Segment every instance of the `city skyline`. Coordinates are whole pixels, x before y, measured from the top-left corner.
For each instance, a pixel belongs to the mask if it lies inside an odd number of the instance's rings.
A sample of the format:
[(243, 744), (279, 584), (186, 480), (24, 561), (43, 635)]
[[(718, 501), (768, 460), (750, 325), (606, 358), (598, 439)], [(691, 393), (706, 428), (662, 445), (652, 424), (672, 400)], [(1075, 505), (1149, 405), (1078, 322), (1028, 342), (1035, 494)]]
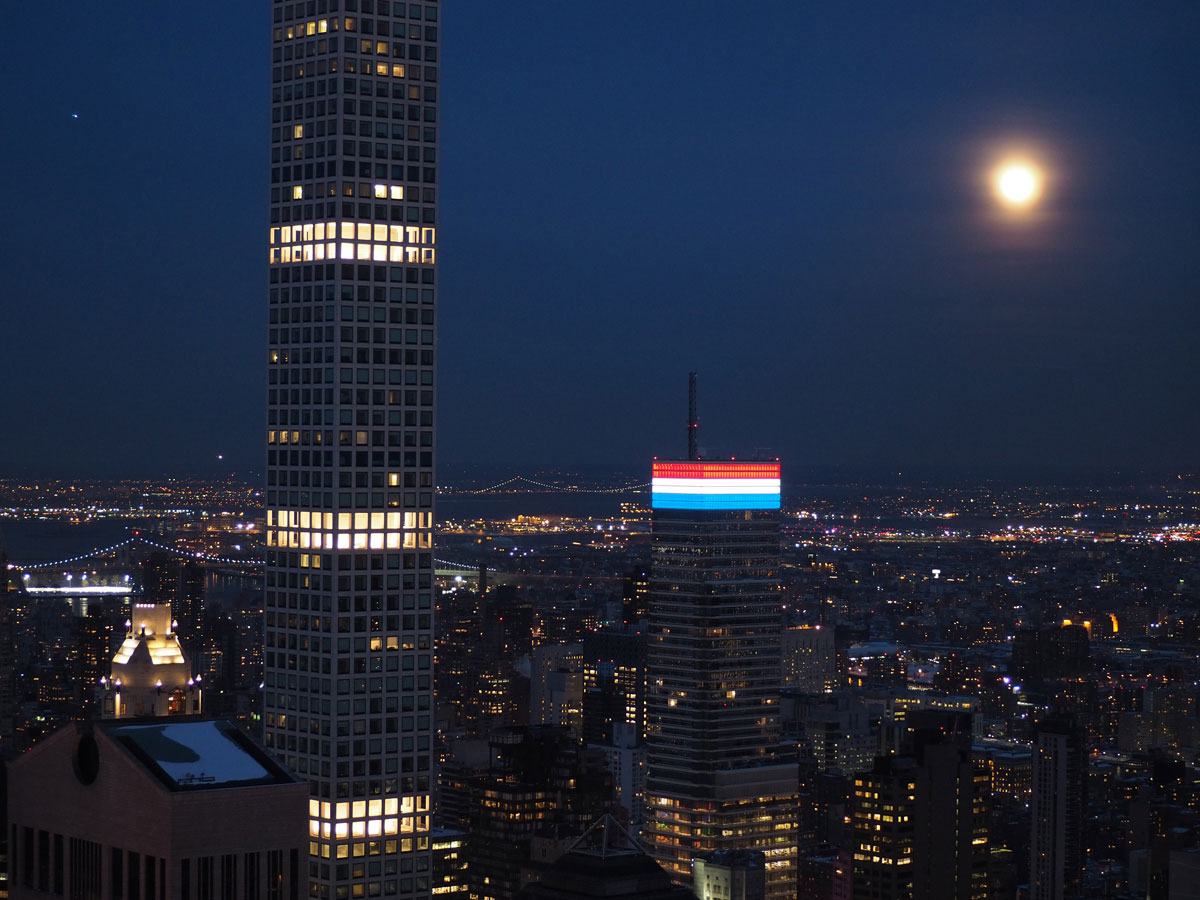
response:
[[(441, 388), (445, 463), (629, 463), (676, 448), (683, 373), (700, 370), (702, 432), (713, 455), (769, 448), (792, 466), (946, 464), (1189, 465), (1200, 427), (1186, 412), (1194, 405), (1197, 264), (1191, 259), (1197, 194), (1194, 54), (1198, 12), (1187, 3), (1097, 11), (1083, 22), (1068, 11), (870, 10), (868, 14), (755, 5), (737, 11), (712, 3), (662, 3), (627, 21), (587, 8), (536, 5), (519, 17), (486, 3), (452, 5), (446, 157), (438, 163), (457, 177), (443, 203), (443, 249), (452, 255)], [(4, 368), (10, 424), (0, 448), (7, 472), (118, 472), (260, 466), (261, 402), (245, 385), (258, 382), (266, 324), (256, 301), (266, 260), (259, 146), (270, 120), (258, 32), (235, 4), (202, 22), (180, 10), (133, 4), (120, 10), (16, 10), (20, 30), (54, 34), (63, 61), (40, 75), (33, 46), (14, 48), (15, 124), (43, 141), (12, 142), (2, 151), (17, 180), (10, 213), (10, 340)], [(993, 155), (1014, 140), (1057, 167), (1035, 230), (992, 221), (992, 198), (978, 181)], [(56, 248), (62, 234), (83, 235), (63, 267)], [(112, 47), (144, 47), (137, 66)]]

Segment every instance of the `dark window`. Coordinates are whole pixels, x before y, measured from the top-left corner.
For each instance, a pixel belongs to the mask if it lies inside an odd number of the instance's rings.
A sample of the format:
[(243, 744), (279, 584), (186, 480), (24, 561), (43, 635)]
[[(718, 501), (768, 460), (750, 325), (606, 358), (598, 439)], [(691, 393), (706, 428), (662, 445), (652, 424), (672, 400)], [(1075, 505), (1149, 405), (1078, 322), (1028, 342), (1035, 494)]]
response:
[(267, 894), (268, 900), (283, 900), (283, 866), (282, 851), (272, 849), (268, 854), (268, 890)]
[(55, 894), (61, 896), (64, 892), (64, 840), (62, 834), (55, 834), (54, 839), (53, 880), (53, 889)]
[(33, 829), (29, 827), (24, 827), (21, 844), (22, 852), (22, 873), (24, 886), (32, 887), (35, 863)]
[(39, 829), (38, 834), (38, 876), (37, 881), (38, 889), (44, 892), (49, 892), (50, 870), (50, 836), (48, 832)]
[(102, 846), (98, 843), (75, 838), (70, 838), (70, 900), (100, 900), (102, 881), (101, 867), (102, 855)]
[(144, 876), (145, 894), (146, 900), (154, 900), (156, 893), (156, 872), (157, 874), (156, 857), (149, 855), (144, 856)]
[(213, 859), (210, 855), (197, 859), (197, 894), (198, 900), (212, 900), (213, 894)]
[(128, 851), (128, 900), (141, 900), (141, 861), (140, 854), (133, 851)]
[(110, 891), (111, 895), (115, 900), (124, 896), (124, 887), (123, 868), (124, 854), (122, 850), (118, 848), (112, 848), (110, 855)]
[(236, 900), (236, 854), (223, 854), (221, 858), (221, 889), (220, 900)]
[(245, 853), (243, 867), (243, 879), (244, 883), (243, 894), (244, 900), (260, 900), (259, 881), (260, 871), (260, 857), (258, 853)]

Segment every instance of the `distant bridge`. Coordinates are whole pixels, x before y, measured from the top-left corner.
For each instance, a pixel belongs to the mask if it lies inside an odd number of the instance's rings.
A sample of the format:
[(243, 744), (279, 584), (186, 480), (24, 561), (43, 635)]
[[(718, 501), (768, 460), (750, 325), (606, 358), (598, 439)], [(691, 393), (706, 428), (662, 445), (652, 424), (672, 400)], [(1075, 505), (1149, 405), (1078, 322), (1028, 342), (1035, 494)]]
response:
[[(593, 488), (547, 483), (519, 474), (482, 489), (450, 489), (444, 487), (440, 490), (449, 496), (457, 494), (473, 495), (511, 493), (522, 490), (529, 492), (596, 494), (641, 493), (652, 485), (648, 482), (611, 488), (591, 487)], [(509, 487), (520, 483), (531, 486), (526, 488)], [(534, 492), (531, 488), (540, 489)]]
[(140, 535), (136, 535), (107, 547), (97, 548), (82, 554), (67, 558), (50, 562), (31, 563), (27, 564), (10, 562), (10, 568), (22, 571), (38, 571), (68, 566), (72, 564), (113, 554), (125, 547), (140, 543), (185, 558), (227, 565), (248, 566), (261, 566), (266, 562), (262, 559), (236, 559), (219, 557), (199, 552), (183, 550), (156, 542)]
[[(96, 548), (86, 553), (56, 561), (26, 564), (10, 563), (9, 568), (24, 572), (46, 571), (69, 566), (83, 561), (111, 555), (123, 548), (139, 543), (173, 554), (181, 558), (193, 559), (202, 562), (248, 567), (263, 567), (266, 561), (260, 558), (240, 559), (225, 558), (193, 551), (184, 550), (154, 541), (140, 535), (136, 535), (108, 547)], [(123, 586), (98, 586), (29, 588), (29, 592), (69, 594), (78, 595), (81, 591), (93, 593), (129, 593)], [(435, 558), (434, 562), (440, 565), (435, 574), (445, 577), (460, 576), (474, 578), (478, 576), (479, 567), (453, 561)], [(494, 567), (487, 570), (495, 573)]]

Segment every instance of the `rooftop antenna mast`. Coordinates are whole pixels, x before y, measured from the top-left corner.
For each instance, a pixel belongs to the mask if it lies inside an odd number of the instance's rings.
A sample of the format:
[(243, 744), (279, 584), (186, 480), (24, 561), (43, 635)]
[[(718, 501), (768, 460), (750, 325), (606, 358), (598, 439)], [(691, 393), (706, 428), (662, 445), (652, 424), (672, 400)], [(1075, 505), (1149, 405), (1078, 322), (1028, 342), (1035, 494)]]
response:
[(688, 446), (687, 460), (691, 461), (698, 460), (699, 456), (697, 441), (698, 424), (696, 395), (697, 391), (697, 372), (690, 372), (688, 378), (688, 426), (687, 430)]

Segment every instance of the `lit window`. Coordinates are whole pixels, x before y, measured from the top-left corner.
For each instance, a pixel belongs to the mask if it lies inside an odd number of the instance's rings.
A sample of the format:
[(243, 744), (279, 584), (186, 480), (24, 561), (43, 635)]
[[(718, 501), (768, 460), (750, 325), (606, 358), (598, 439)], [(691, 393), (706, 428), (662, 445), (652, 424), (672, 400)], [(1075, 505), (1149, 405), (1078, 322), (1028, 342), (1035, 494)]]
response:
[(388, 186), (384, 184), (376, 184), (374, 187), (374, 196), (379, 199), (386, 199), (388, 192)]

